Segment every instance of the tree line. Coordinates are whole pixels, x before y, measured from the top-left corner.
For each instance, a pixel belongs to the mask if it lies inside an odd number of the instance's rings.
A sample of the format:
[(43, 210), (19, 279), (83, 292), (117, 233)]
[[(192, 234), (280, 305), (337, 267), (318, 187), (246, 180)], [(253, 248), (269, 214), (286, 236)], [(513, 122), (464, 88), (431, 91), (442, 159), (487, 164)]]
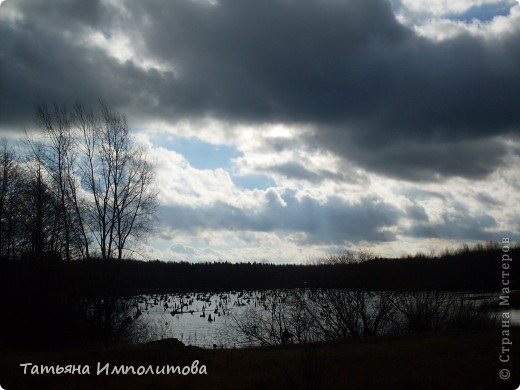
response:
[(156, 205), (156, 193), (153, 187), (153, 167), (147, 158), (145, 149), (137, 145), (131, 136), (126, 117), (101, 103), (95, 109), (77, 102), (71, 107), (55, 104), (41, 104), (36, 110), (36, 124), (40, 131), (24, 141), (22, 147), (15, 148), (4, 141), (0, 143), (0, 260), (5, 261), (22, 260), (47, 261), (59, 259), (70, 260), (98, 257), (104, 259), (123, 259), (136, 248), (137, 243), (149, 232)]
[[(308, 288), (382, 290), (395, 291), (399, 290), (485, 291), (501, 291), (501, 253), (499, 249), (477, 249), (462, 253), (454, 253), (436, 258), (431, 257), (391, 258), (375, 258), (359, 262), (343, 262), (344, 256), (340, 255), (319, 264), (279, 265), (267, 263), (232, 263), (228, 262), (180, 263), (157, 261), (125, 261), (93, 259), (86, 261), (51, 263), (48, 268), (44, 262), (41, 267), (33, 267), (31, 262), (4, 262), (0, 267), (0, 282), (6, 289), (13, 279), (12, 291), (31, 290), (34, 284), (32, 280), (40, 280), (43, 270), (47, 270), (45, 283), (55, 287), (63, 285), (63, 291), (77, 291), (78, 295), (102, 295), (102, 286), (109, 286), (114, 296), (133, 295), (148, 293), (159, 293), (207, 291), (254, 290)], [(520, 280), (515, 274), (511, 276), (511, 289), (519, 288)], [(513, 258), (519, 254), (520, 247), (512, 247), (509, 254)]]

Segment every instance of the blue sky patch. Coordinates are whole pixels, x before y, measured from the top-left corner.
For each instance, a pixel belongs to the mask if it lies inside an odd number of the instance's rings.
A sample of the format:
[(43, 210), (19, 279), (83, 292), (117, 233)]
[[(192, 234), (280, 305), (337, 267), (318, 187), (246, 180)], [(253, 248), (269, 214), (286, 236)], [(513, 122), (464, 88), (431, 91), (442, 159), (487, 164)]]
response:
[(465, 11), (464, 13), (460, 14), (451, 15), (449, 19), (462, 21), (466, 23), (470, 23), (473, 19), (479, 20), (483, 22), (487, 22), (491, 21), (494, 17), (499, 16), (505, 16), (509, 15), (512, 7), (518, 3), (513, 0), (506, 0), (504, 1), (499, 1), (495, 3), (490, 3), (479, 5), (474, 6)]
[(267, 176), (259, 174), (248, 174), (250, 175), (232, 176), (233, 182), (238, 186), (244, 189), (261, 189), (261, 190), (276, 186), (275, 181), (271, 178)]
[(176, 152), (183, 155), (192, 167), (199, 169), (217, 169), (219, 168), (227, 170), (230, 174), (234, 183), (239, 187), (245, 189), (266, 189), (276, 185), (275, 181), (270, 177), (262, 174), (255, 174), (239, 175), (233, 174), (232, 160), (243, 156), (243, 153), (234, 147), (221, 144), (216, 145), (205, 142), (195, 137), (176, 137), (176, 136), (165, 138), (154, 136), (151, 141), (157, 145)]
[(172, 151), (182, 154), (190, 164), (193, 167), (197, 169), (218, 169), (216, 168), (231, 169), (231, 160), (243, 156), (243, 153), (231, 146), (221, 144), (217, 145), (205, 142), (195, 137), (175, 137), (168, 139), (162, 139), (158, 137), (153, 142)]

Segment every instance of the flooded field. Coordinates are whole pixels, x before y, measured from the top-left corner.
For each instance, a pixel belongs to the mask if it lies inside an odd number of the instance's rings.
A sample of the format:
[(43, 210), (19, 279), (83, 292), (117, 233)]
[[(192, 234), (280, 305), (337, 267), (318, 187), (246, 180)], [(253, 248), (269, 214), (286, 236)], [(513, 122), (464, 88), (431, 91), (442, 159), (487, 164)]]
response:
[[(262, 343), (249, 337), (243, 332), (244, 323), (251, 328), (259, 325), (263, 318), (267, 320), (263, 323), (271, 322), (279, 328), (280, 333), (288, 327), (292, 329), (312, 320), (304, 308), (298, 308), (299, 312), (294, 311), (294, 290), (271, 290), (267, 291), (234, 291), (214, 293), (154, 294), (133, 297), (133, 305), (130, 313), (141, 330), (138, 341), (145, 342), (175, 337), (187, 345), (193, 345), (208, 348), (235, 348)], [(456, 293), (463, 301), (478, 303), (499, 299), (497, 294)], [(520, 325), (520, 310), (509, 309), (511, 325)], [(299, 291), (300, 296), (306, 301), (312, 301), (314, 295), (308, 291)], [(300, 317), (299, 324), (294, 322), (294, 316)], [(255, 319), (256, 323), (247, 320), (251, 318)], [(489, 316), (498, 314), (491, 311)]]
[(234, 291), (219, 293), (165, 294), (143, 295), (136, 298), (137, 305), (134, 315), (138, 316), (141, 323), (146, 325), (147, 331), (142, 341), (149, 341), (172, 337), (176, 338), (189, 345), (211, 348), (215, 345), (219, 347), (232, 348), (248, 345), (247, 341), (237, 328), (235, 319), (241, 316), (248, 308), (260, 308), (267, 309), (265, 305), (267, 294), (273, 294), (273, 292)]

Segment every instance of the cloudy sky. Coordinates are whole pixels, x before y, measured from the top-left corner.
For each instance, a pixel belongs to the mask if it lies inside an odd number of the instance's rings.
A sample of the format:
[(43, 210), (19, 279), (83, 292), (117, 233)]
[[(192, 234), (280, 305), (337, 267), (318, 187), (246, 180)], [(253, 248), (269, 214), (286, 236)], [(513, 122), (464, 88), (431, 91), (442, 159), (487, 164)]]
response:
[(33, 128), (35, 106), (45, 101), (94, 103), (99, 97), (126, 116), (137, 140), (147, 145), (156, 167), (160, 206), (156, 231), (142, 251), (146, 258), (169, 260), (209, 260), (303, 262), (346, 249), (365, 249), (388, 256), (443, 249), (464, 241), (497, 240), (506, 235), (518, 241), (520, 228), (520, 5), (514, 0), (89, 0), (5, 0), (0, 6), (0, 137), (24, 137), (24, 128)]

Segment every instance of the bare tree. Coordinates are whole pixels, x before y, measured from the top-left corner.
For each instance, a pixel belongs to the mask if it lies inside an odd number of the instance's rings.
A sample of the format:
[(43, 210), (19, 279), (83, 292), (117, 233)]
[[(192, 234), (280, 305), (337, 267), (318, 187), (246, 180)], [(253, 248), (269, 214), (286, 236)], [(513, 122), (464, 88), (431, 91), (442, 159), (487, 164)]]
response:
[(374, 336), (380, 333), (393, 319), (394, 311), (394, 293), (389, 291), (346, 290), (330, 289), (324, 290), (307, 291), (307, 296), (300, 299), (300, 305), (307, 313), (317, 332), (321, 333), (321, 338), (327, 339), (350, 338), (364, 336)]
[(0, 258), (8, 259), (13, 259), (15, 255), (15, 231), (18, 224), (18, 220), (15, 214), (17, 209), (17, 188), (19, 184), (21, 174), (20, 169), (15, 159), (15, 155), (9, 148), (5, 139), (0, 145)]
[(342, 265), (359, 264), (367, 261), (376, 259), (376, 256), (372, 252), (365, 250), (361, 250), (356, 253), (352, 251), (348, 250), (343, 251), (338, 253), (331, 254), (322, 259), (315, 260), (314, 263), (320, 265)]
[(93, 235), (98, 243), (102, 259), (115, 257), (122, 259), (126, 250), (128, 250), (132, 241), (138, 241), (149, 230), (156, 203), (156, 194), (152, 189), (152, 166), (147, 160), (144, 150), (137, 147), (130, 136), (126, 117), (101, 104), (100, 114), (86, 108), (80, 104), (76, 104), (74, 109), (77, 125), (81, 132), (82, 139), (83, 161), (81, 173), (82, 182), (92, 202), (89, 219)]
[(60, 106), (56, 103), (50, 108), (45, 104), (38, 106), (36, 116), (37, 124), (45, 131), (48, 142), (33, 151), (38, 151), (36, 158), (42, 161), (53, 184), (53, 188), (59, 201), (58, 219), (64, 231), (63, 249), (67, 261), (72, 259), (71, 251), (72, 245), (72, 226), (71, 211), (76, 208), (72, 205), (73, 199), (71, 192), (71, 184), (74, 180), (72, 173), (75, 160), (75, 147), (72, 130), (72, 120), (65, 106)]
[(152, 191), (153, 170), (144, 150), (137, 147), (131, 138), (125, 116), (114, 111), (102, 103), (97, 111), (76, 102), (71, 111), (67, 107), (55, 104), (49, 108), (46, 104), (37, 108), (37, 124), (45, 131), (46, 142), (30, 142), (33, 158), (45, 168), (45, 178), (59, 202), (56, 217), (56, 227), (59, 231), (57, 247), (67, 260), (77, 257), (91, 258), (92, 242), (99, 244), (99, 254), (103, 259), (112, 258), (122, 259), (126, 254), (149, 230), (156, 203), (156, 193)]
[(26, 170), (23, 189), (20, 194), (24, 205), (24, 228), (27, 237), (30, 237), (30, 249), (29, 253), (34, 260), (39, 261), (43, 260), (45, 257), (58, 252), (55, 245), (58, 241), (59, 230), (59, 211), (61, 207), (59, 202), (47, 185), (44, 178), (44, 168), (40, 160), (31, 160), (26, 162)]
[(285, 303), (286, 296), (282, 296), (282, 292), (278, 291), (273, 291), (269, 294), (267, 294), (262, 304), (263, 308), (248, 308), (240, 315), (233, 318), (236, 327), (247, 339), (251, 344), (272, 345), (281, 344), (284, 331), (288, 328), (291, 314), (290, 309)]
[(402, 316), (401, 322), (406, 330), (413, 332), (453, 330), (468, 329), (473, 327), (494, 326), (495, 320), (484, 309), (489, 302), (484, 301), (479, 303), (474, 299), (466, 299), (458, 293), (439, 291), (412, 291), (397, 293), (394, 297), (394, 305), (396, 309)]
[(395, 295), (393, 291), (368, 291), (359, 289), (347, 292), (348, 300), (354, 310), (358, 312), (360, 317), (364, 336), (374, 336), (387, 324), (388, 320), (392, 317), (394, 310), (393, 300)]
[[(41, 160), (27, 157), (20, 162), (12, 150), (7, 147), (7, 142), (2, 144), (0, 167), (0, 256), (11, 260), (19, 258), (28, 258), (38, 261), (60, 252), (63, 231), (61, 227), (61, 206), (57, 197), (49, 188), (45, 170)], [(36, 155), (42, 156), (37, 151)], [(34, 144), (32, 146), (39, 147)]]
[(140, 238), (149, 231), (151, 218), (155, 210), (156, 194), (148, 190), (152, 181), (152, 168), (150, 164), (146, 159), (143, 150), (136, 148), (129, 157), (127, 170), (126, 174), (122, 176), (122, 187), (119, 196), (119, 202), (116, 206), (115, 244), (117, 249), (118, 259), (121, 259), (123, 255), (123, 250), (128, 248), (128, 242), (129, 238)]

